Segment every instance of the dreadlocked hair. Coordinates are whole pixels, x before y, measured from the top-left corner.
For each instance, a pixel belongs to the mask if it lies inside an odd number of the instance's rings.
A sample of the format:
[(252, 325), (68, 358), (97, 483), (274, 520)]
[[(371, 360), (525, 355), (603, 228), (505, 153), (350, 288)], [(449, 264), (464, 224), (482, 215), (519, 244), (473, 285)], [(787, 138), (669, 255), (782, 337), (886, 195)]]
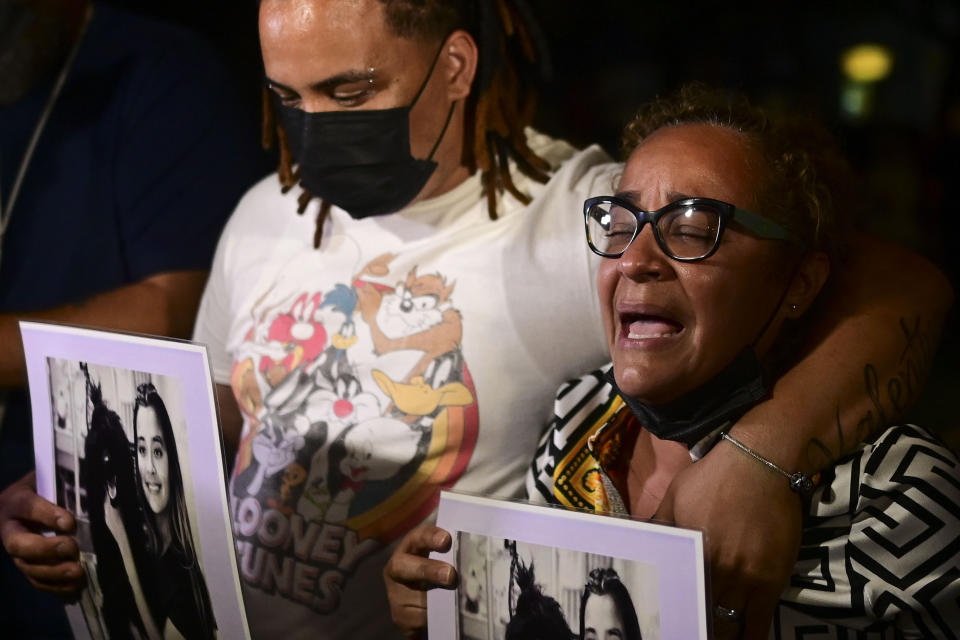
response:
[[(510, 160), (526, 176), (542, 184), (548, 180), (549, 164), (532, 150), (526, 142), (525, 128), (532, 123), (537, 103), (536, 87), (547, 65), (545, 41), (523, 0), (377, 0), (383, 5), (386, 23), (396, 35), (426, 42), (440, 42), (454, 30), (465, 29), (475, 38), (480, 52), (480, 63), (471, 94), (467, 99), (462, 162), (471, 172), (479, 171), (490, 218), (496, 221), (498, 195), (506, 191), (523, 204), (528, 204), (532, 198), (516, 186), (510, 171)], [(286, 133), (276, 117), (273, 97), (268, 88), (264, 86), (262, 144), (267, 150), (276, 143), (279, 149), (278, 176), (283, 192), (287, 192), (299, 183), (299, 171), (295, 168)], [(317, 216), (313, 241), (315, 248), (319, 248), (324, 224), (329, 213), (330, 203), (322, 200)], [(314, 195), (305, 189), (298, 199), (298, 214), (303, 214)]]

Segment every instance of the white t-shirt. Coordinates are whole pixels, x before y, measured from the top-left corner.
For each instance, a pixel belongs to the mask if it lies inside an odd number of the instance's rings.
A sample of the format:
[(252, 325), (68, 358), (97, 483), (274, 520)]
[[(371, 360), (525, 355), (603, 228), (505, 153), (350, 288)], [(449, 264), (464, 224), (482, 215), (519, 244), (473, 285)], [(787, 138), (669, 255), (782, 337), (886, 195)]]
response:
[(384, 638), (393, 636), (381, 573), (395, 540), (433, 514), (441, 488), (512, 498), (522, 494), (524, 471), (551, 412), (553, 393), (561, 382), (608, 359), (595, 288), (596, 263), (584, 240), (582, 202), (586, 197), (611, 192), (618, 169), (597, 146), (578, 152), (567, 145), (532, 132), (531, 146), (558, 169), (545, 186), (513, 173), (519, 189), (535, 198), (526, 207), (508, 194), (500, 200), (498, 220), (490, 220), (478, 175), (440, 196), (386, 216), (355, 220), (334, 206), (326, 223), (319, 251), (311, 246), (318, 203), (296, 215), (297, 190), (282, 196), (275, 175), (265, 179), (245, 195), (222, 235), (197, 322), (194, 339), (209, 346), (216, 382), (231, 385), (245, 417), (243, 434), (231, 483), (230, 498), (246, 605), (254, 637)]

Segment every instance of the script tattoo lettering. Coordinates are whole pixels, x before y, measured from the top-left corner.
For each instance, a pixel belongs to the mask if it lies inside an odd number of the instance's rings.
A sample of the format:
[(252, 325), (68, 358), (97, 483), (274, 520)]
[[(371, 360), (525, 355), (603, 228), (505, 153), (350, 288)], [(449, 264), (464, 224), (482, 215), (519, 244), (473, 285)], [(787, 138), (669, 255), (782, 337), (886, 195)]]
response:
[(918, 316), (912, 320), (901, 317), (899, 323), (903, 344), (894, 373), (883, 384), (877, 367), (871, 363), (865, 363), (863, 370), (864, 389), (872, 406), (861, 415), (852, 428), (846, 429), (842, 423), (840, 407), (835, 408), (835, 447), (819, 438), (813, 438), (808, 444), (808, 458), (815, 467), (822, 468), (833, 465), (837, 459), (847, 453), (858, 444), (867, 440), (881, 429), (900, 417), (918, 396), (925, 378), (931, 367), (936, 345), (935, 332), (924, 326), (922, 317)]

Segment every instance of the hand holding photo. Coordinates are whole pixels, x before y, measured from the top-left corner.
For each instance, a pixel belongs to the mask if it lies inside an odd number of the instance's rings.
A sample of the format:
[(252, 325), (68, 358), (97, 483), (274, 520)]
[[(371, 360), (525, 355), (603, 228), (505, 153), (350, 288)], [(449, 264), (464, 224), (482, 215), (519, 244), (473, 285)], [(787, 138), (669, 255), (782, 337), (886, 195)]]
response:
[(38, 493), (71, 512), (77, 521), (76, 537), (87, 582), (77, 604), (67, 607), (74, 635), (79, 638), (248, 638), (227, 508), (219, 429), (205, 348), (196, 344), (35, 323), (21, 323), (32, 402)]
[(455, 542), (449, 552), (431, 556), (454, 565), (461, 580), (456, 590), (433, 589), (427, 593), (430, 637), (482, 640), (509, 640), (532, 637), (577, 638), (581, 640), (685, 638), (707, 638), (706, 593), (702, 536), (700, 532), (618, 518), (597, 518), (588, 514), (543, 506), (443, 492), (436, 525), (450, 532)]

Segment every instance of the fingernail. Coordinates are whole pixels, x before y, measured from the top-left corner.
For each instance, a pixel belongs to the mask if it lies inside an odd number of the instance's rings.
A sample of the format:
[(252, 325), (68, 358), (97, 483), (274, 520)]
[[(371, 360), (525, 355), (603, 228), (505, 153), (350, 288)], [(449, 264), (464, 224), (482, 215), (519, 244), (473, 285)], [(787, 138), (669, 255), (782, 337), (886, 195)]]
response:
[(440, 547), (444, 545), (446, 541), (446, 534), (443, 532), (438, 532), (434, 535), (433, 542), (434, 547)]
[(69, 519), (65, 516), (59, 516), (56, 521), (56, 525), (60, 531), (66, 531), (69, 527)]
[(61, 542), (56, 545), (56, 550), (58, 554), (65, 557), (69, 557), (70, 554), (68, 544), (65, 542)]
[(437, 582), (441, 584), (452, 584), (455, 575), (452, 567), (445, 567), (438, 570)]

